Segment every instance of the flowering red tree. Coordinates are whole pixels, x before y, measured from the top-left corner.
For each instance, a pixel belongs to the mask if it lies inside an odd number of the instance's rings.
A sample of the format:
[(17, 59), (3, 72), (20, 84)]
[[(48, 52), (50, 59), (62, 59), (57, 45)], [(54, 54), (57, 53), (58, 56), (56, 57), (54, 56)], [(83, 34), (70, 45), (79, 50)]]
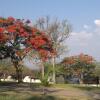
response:
[(80, 55), (68, 57), (63, 60), (62, 63), (69, 64), (73, 64), (77, 62), (79, 60), (82, 62), (89, 64), (93, 63), (94, 62), (94, 58), (91, 56), (83, 54), (80, 54)]
[(94, 61), (95, 61), (93, 57), (88, 55), (82, 54), (81, 54), (77, 56), (73, 56), (65, 58), (62, 62), (61, 62), (64, 67), (64, 71), (65, 69), (67, 73), (67, 70), (70, 70), (71, 74), (77, 75), (82, 79), (84, 75), (86, 75), (92, 73), (93, 73), (95, 66)]
[(38, 52), (40, 59), (44, 60), (43, 61), (47, 59), (52, 53), (53, 55), (52, 42), (48, 36), (46, 34), (31, 26), (30, 25), (30, 21), (28, 20), (24, 21), (26, 20), (16, 19), (12, 17), (4, 18), (0, 17), (0, 59), (4, 59), (5, 58), (10, 57), (16, 69), (18, 81), (21, 82), (22, 76), (21, 78), (22, 74), (22, 71), (20, 65), (20, 64), (23, 59), (27, 54), (29, 51), (33, 50)]

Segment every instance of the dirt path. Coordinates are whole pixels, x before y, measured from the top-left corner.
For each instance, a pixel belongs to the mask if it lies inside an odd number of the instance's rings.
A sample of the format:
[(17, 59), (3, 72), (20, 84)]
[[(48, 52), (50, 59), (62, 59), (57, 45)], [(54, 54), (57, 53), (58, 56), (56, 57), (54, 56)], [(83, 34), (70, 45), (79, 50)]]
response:
[(70, 99), (71, 98), (77, 99), (80, 98), (79, 100), (87, 100), (87, 98), (90, 98), (87, 92), (86, 91), (82, 91), (78, 89), (73, 90), (75, 89), (68, 90), (70, 89), (58, 88), (49, 88), (45, 91), (47, 91), (47, 94), (61, 97), (68, 98)]
[[(45, 93), (46, 95), (50, 95), (54, 96), (68, 98), (64, 100), (100, 100), (100, 94), (99, 92), (95, 92), (83, 90), (81, 90), (77, 88), (72, 87), (68, 88), (51, 87), (49, 88), (45, 88)], [(14, 86), (10, 85), (12, 86), (0, 86), (0, 93), (3, 94), (1, 93), (5, 94), (3, 93), (9, 94), (13, 92), (14, 93), (21, 93), (19, 94), (23, 93), (31, 95), (39, 94), (38, 95), (40, 94), (41, 96), (43, 93), (43, 88), (37, 88), (29, 86), (25, 85), (27, 86), (20, 86), (12, 85)]]

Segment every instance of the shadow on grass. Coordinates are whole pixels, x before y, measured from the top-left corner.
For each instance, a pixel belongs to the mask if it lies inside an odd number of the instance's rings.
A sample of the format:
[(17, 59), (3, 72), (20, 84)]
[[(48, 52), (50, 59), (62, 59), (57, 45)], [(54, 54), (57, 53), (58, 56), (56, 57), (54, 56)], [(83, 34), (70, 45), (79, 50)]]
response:
[(62, 100), (64, 99), (59, 99), (53, 96), (36, 96), (32, 97), (26, 100)]
[(100, 87), (94, 87), (89, 85), (83, 86), (79, 85), (75, 85), (72, 87), (77, 88), (81, 90), (91, 91), (94, 90), (100, 90)]
[[(5, 92), (11, 92), (9, 91), (17, 93), (24, 93), (22, 92), (26, 93), (31, 92), (36, 92), (40, 94), (43, 92), (43, 86), (40, 85), (42, 84), (35, 84), (31, 83), (33, 84), (27, 83), (23, 83), (19, 84), (15, 82), (0, 82), (0, 93)], [(52, 93), (54, 93), (61, 90), (62, 89), (49, 89), (49, 87), (45, 87), (45, 89), (44, 89), (47, 94)]]

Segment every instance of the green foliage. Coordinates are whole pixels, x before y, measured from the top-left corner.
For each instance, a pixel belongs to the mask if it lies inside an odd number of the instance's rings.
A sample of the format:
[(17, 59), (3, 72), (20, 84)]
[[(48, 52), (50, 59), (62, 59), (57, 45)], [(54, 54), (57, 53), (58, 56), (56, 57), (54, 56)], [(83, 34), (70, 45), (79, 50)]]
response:
[(69, 67), (65, 68), (62, 64), (57, 64), (56, 67), (56, 74), (59, 75), (59, 74), (66, 75), (70, 75), (71, 73), (71, 67)]
[(48, 78), (44, 76), (44, 78), (41, 78), (41, 84), (46, 87), (49, 86)]
[(44, 77), (40, 77), (42, 85), (46, 87), (49, 86), (49, 82), (48, 79), (50, 75), (52, 72), (52, 67), (49, 63), (45, 63), (44, 66), (45, 70), (44, 71)]
[(94, 75), (99, 76), (100, 78), (100, 63), (98, 62), (95, 63), (96, 67), (94, 71)]

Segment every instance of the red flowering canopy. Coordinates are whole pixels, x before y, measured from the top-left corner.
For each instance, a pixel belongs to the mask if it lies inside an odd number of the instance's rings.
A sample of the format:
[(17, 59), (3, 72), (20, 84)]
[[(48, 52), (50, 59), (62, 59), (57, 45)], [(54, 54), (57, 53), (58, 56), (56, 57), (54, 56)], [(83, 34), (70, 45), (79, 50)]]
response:
[(79, 54), (81, 55), (67, 57), (65, 58), (64, 59), (61, 63), (63, 66), (63, 68), (66, 72), (67, 74), (67, 70), (71, 75), (77, 75), (81, 76), (81, 74), (87, 75), (85, 74), (89, 75), (87, 74), (90, 73), (88, 74), (93, 73), (95, 66), (95, 61), (93, 57), (85, 54)]
[(77, 63), (79, 61), (84, 63), (91, 64), (94, 62), (94, 58), (91, 56), (83, 54), (81, 54), (77, 56), (73, 56), (65, 58), (62, 62), (62, 63), (67, 64), (71, 64), (69, 65)]
[(31, 26), (30, 27), (30, 22), (28, 19), (27, 21), (13, 18), (14, 17), (2, 18), (1, 16), (0, 21), (0, 59), (7, 58), (5, 57), (10, 57), (15, 60), (16, 59), (22, 59), (22, 54), (23, 56), (24, 57), (26, 53), (33, 49), (33, 50), (38, 51), (38, 54), (39, 52), (41, 58), (43, 59), (47, 59), (53, 51), (52, 46), (52, 42), (48, 36), (46, 34)]

